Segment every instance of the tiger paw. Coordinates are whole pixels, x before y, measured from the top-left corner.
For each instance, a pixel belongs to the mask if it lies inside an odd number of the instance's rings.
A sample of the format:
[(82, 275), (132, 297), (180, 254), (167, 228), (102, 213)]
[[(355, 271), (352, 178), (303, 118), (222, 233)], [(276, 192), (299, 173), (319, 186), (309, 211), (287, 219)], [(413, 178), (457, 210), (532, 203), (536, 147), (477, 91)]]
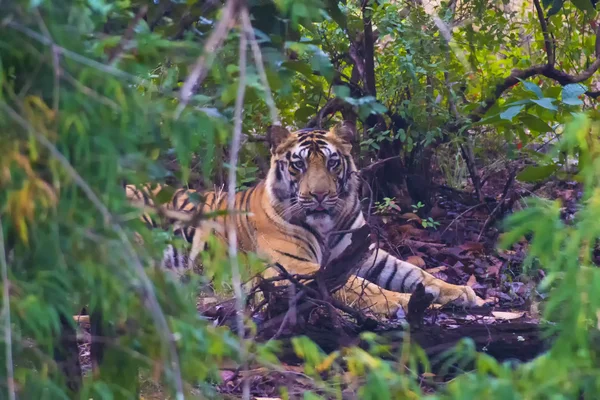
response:
[(462, 306), (469, 307), (481, 306), (486, 302), (477, 296), (471, 287), (458, 285), (445, 284), (444, 286), (439, 288), (439, 294), (436, 300), (436, 303), (444, 305), (449, 303)]

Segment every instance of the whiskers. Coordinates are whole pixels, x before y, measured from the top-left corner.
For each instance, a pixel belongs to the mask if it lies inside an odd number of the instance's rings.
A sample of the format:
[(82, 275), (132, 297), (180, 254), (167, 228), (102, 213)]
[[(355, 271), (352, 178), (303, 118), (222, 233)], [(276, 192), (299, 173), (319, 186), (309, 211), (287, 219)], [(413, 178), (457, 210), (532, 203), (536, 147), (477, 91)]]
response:
[(281, 209), (282, 215), (283, 215), (287, 217), (292, 217), (296, 216), (302, 212), (304, 208), (299, 202), (293, 201), (295, 202), (291, 202), (289, 206), (285, 207)]

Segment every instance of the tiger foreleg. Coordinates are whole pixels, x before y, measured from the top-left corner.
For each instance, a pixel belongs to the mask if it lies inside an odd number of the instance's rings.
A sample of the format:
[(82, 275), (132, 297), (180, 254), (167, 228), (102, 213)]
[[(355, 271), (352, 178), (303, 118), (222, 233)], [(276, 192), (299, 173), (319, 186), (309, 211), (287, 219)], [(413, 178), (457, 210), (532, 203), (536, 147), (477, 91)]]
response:
[(381, 249), (373, 249), (373, 252), (362, 265), (357, 275), (366, 279), (376, 284), (382, 288), (395, 292), (408, 293), (412, 293), (420, 282), (424, 285), (426, 293), (433, 295), (434, 301), (439, 304), (444, 304), (451, 303), (466, 306), (474, 306), (482, 304), (483, 300), (477, 297), (473, 289), (467, 286), (450, 284), (442, 280), (437, 278), (418, 267), (405, 261), (400, 260)]

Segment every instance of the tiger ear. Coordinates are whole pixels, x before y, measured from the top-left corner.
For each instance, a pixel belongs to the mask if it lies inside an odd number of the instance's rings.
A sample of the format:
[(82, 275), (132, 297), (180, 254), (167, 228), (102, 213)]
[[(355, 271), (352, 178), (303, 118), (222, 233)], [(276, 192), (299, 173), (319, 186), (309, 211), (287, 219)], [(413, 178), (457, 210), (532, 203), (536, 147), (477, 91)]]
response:
[(290, 132), (284, 127), (275, 125), (275, 126), (272, 125), (267, 128), (266, 136), (267, 142), (270, 147), (271, 153), (274, 153), (278, 146), (286, 140), (290, 136)]
[(356, 126), (353, 122), (349, 121), (344, 121), (339, 123), (330, 130), (337, 136), (337, 137), (350, 144), (354, 142), (356, 138)]

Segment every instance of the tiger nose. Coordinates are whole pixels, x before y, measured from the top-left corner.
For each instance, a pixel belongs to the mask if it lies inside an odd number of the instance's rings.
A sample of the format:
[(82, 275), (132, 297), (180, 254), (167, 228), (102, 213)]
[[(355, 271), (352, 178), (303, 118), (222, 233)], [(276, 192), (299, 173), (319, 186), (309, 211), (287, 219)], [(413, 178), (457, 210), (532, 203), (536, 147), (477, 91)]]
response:
[(311, 192), (310, 194), (320, 203), (324, 201), (328, 194), (329, 193), (325, 191), (323, 192)]

